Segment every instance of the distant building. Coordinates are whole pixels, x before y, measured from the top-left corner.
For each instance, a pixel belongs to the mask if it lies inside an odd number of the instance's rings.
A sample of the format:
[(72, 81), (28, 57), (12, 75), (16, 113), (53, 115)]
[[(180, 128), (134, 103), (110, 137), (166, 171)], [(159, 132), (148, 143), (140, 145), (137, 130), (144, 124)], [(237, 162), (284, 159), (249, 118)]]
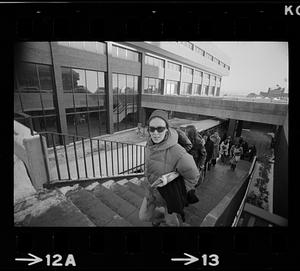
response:
[(253, 93), (250, 93), (246, 96), (250, 98), (255, 98), (261, 96), (257, 94), (256, 94), (252, 92)]
[(273, 89), (270, 88), (269, 87), (268, 92), (262, 92), (261, 90), (260, 95), (260, 96), (269, 98), (273, 98), (286, 99), (288, 97), (288, 93), (284, 93), (285, 89), (286, 88), (282, 88), (278, 85), (277, 84), (277, 88)]

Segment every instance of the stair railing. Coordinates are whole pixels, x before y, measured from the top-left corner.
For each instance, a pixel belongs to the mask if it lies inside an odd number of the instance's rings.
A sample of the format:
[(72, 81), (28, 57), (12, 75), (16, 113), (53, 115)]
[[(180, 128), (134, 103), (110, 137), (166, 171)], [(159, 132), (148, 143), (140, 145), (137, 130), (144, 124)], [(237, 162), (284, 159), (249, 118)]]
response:
[[(52, 147), (45, 149), (43, 144), (43, 153), (47, 154), (49, 162), (49, 178), (47, 184), (58, 182), (74, 180), (85, 180), (107, 178), (121, 175), (136, 174), (143, 175), (144, 167), (144, 153), (145, 146), (141, 145), (96, 138), (92, 138), (53, 132), (39, 132), (40, 137), (46, 137), (47, 141)], [(63, 142), (62, 146), (57, 142)]]

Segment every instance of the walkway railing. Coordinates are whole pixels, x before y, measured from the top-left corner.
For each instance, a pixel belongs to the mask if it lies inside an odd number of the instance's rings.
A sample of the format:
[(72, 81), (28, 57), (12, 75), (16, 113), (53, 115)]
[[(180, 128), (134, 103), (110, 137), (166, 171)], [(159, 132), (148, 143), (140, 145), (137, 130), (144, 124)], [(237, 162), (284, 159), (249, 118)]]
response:
[(236, 226), (236, 222), (240, 216), (245, 202), (245, 198), (251, 182), (253, 171), (256, 161), (256, 157), (253, 158), (252, 164), (249, 171), (242, 179), (240, 183), (236, 186), (220, 201), (218, 205), (209, 212), (202, 222), (200, 226), (206, 227), (225, 226)]
[[(108, 177), (131, 174), (144, 171), (144, 150), (145, 146), (136, 144), (132, 144), (108, 140), (98, 139), (53, 132), (41, 132), (39, 134), (42, 141), (42, 137), (46, 137), (48, 142), (52, 143), (53, 147), (45, 149), (44, 144), (43, 147), (44, 159), (46, 159), (46, 151), (49, 161), (48, 184), (57, 181), (84, 180)], [(59, 145), (55, 142), (62, 142), (64, 145)]]
[(248, 185), (243, 198), (240, 205), (233, 222), (232, 225), (232, 227), (236, 227), (240, 218), (241, 215), (244, 208), (246, 199), (249, 189), (251, 185), (252, 180), (255, 166), (256, 164), (257, 158), (258, 157), (254, 156), (247, 178)]

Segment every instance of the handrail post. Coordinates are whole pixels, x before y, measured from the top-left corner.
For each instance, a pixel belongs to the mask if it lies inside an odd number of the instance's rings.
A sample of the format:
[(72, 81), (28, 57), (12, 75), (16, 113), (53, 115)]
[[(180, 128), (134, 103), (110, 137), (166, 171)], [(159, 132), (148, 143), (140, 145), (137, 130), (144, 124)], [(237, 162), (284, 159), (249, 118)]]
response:
[(43, 140), (42, 135), (39, 135), (40, 139), (41, 146), (43, 157), (44, 163), (46, 174), (46, 179), (47, 177), (46, 182), (48, 186), (50, 183), (49, 164), (48, 166), (46, 152), (44, 143), (46, 143)]

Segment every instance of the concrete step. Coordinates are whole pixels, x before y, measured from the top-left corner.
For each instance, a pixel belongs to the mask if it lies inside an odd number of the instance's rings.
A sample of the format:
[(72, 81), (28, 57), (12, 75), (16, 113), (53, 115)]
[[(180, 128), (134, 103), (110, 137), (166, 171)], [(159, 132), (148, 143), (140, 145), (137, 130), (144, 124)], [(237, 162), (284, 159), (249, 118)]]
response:
[[(141, 184), (137, 184), (139, 183), (132, 181), (135, 179), (129, 180), (123, 179), (125, 180), (117, 181), (118, 185), (119, 184), (129, 188), (129, 189), (140, 197), (144, 198), (145, 194), (145, 192), (144, 188), (139, 185)], [(135, 178), (136, 180), (138, 179), (136, 178)]]
[(132, 226), (132, 225), (107, 206), (96, 197), (90, 192), (84, 189), (79, 189), (81, 190), (69, 192), (67, 195), (78, 208), (97, 226)]
[(111, 190), (106, 188), (103, 185), (99, 184), (92, 190), (92, 193), (106, 205), (115, 212), (119, 214), (121, 216), (125, 218), (129, 216), (131, 214), (136, 210), (136, 207), (131, 204), (127, 201), (120, 197), (112, 191)]
[(27, 215), (21, 226), (40, 227), (90, 227), (97, 226), (85, 215), (69, 200), (66, 200), (55, 206), (51, 206), (48, 210), (41, 214), (37, 216), (33, 216)]
[(110, 180), (102, 184), (105, 187), (109, 189), (119, 196), (120, 197), (127, 201), (137, 208), (139, 209), (142, 203), (143, 199), (144, 198), (140, 196), (130, 190), (129, 187), (124, 186), (126, 185), (120, 185), (120, 184), (113, 181), (114, 180)]
[(127, 201), (120, 197), (111, 190), (100, 184), (97, 185), (97, 186), (93, 188), (92, 193), (98, 198), (106, 205), (121, 216), (131, 224), (134, 226), (151, 226), (151, 223), (141, 221), (138, 216), (139, 208), (138, 208)]

